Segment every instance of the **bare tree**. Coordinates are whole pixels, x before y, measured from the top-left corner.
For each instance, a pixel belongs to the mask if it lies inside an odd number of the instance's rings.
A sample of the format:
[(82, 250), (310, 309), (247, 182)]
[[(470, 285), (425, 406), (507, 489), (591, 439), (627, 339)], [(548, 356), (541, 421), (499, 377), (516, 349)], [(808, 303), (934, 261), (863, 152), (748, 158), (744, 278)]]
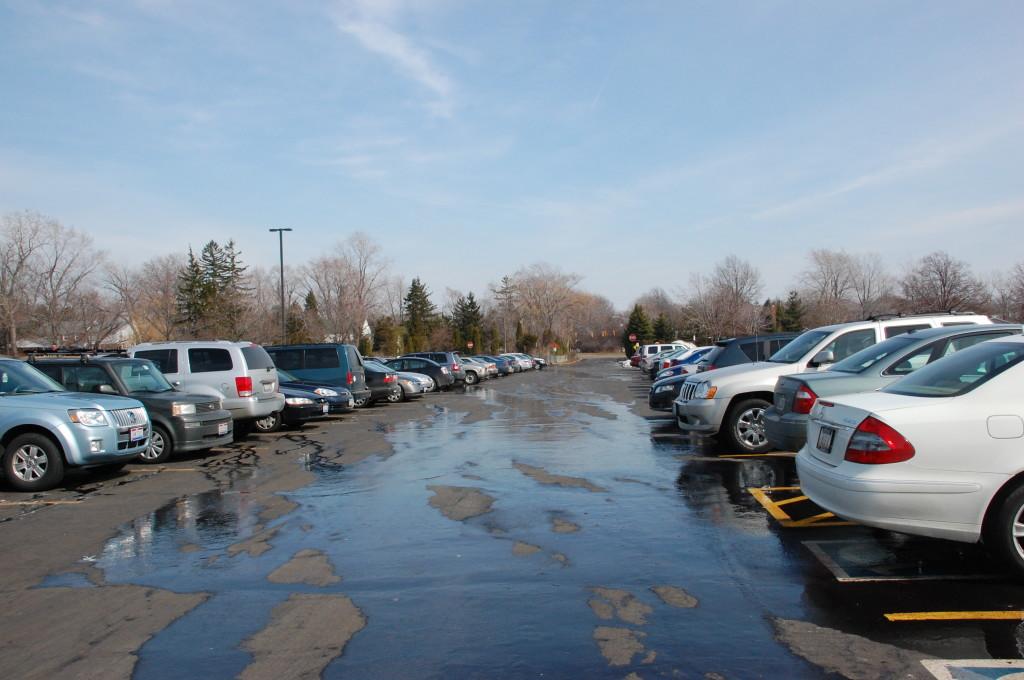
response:
[(858, 317), (862, 319), (885, 311), (885, 305), (890, 304), (894, 295), (895, 283), (893, 278), (887, 271), (880, 255), (872, 253), (850, 256), (849, 260), (850, 274), (850, 288)]
[(818, 322), (824, 324), (836, 323), (844, 320), (850, 316), (850, 294), (853, 288), (852, 274), (853, 270), (853, 258), (845, 252), (822, 249), (815, 249), (810, 252), (808, 268), (803, 271), (800, 277), (800, 281), (804, 288), (806, 297), (814, 308), (811, 312)]
[(75, 299), (84, 289), (93, 273), (102, 265), (104, 255), (93, 249), (91, 237), (72, 228), (67, 228), (55, 221), (49, 221), (43, 228), (43, 244), (37, 251), (35, 259), (35, 286), (37, 293), (36, 318), (39, 330), (51, 343), (62, 344), (64, 335), (74, 335)]
[(115, 265), (107, 266), (105, 286), (117, 297), (124, 312), (126, 322), (130, 325), (136, 342), (151, 341), (164, 341), (174, 339), (180, 331), (176, 293), (178, 285), (178, 274), (184, 263), (184, 257), (178, 254), (167, 254), (150, 259), (134, 269)]
[(967, 310), (985, 306), (988, 301), (988, 291), (984, 283), (973, 276), (968, 265), (962, 261), (953, 259), (949, 254), (943, 251), (937, 251), (921, 258), (904, 277), (901, 282), (901, 287), (911, 311), (918, 312), (929, 312), (955, 310)]
[(755, 302), (763, 287), (759, 271), (749, 263), (731, 255), (717, 265), (710, 276), (692, 275), (685, 308), (688, 323), (695, 333), (709, 339), (736, 334), (749, 334), (757, 331), (761, 317), (761, 307)]
[(5, 331), (6, 351), (13, 356), (17, 351), (19, 324), (23, 324), (28, 309), (34, 298), (34, 279), (32, 265), (37, 252), (42, 246), (49, 231), (48, 225), (55, 222), (34, 212), (5, 214), (0, 220), (0, 309)]
[(537, 263), (517, 271), (513, 278), (516, 291), (519, 315), (528, 323), (529, 327), (547, 335), (564, 336), (569, 329), (568, 322), (571, 317), (570, 305), (575, 287), (581, 279), (579, 275), (563, 272), (555, 266), (545, 263)]

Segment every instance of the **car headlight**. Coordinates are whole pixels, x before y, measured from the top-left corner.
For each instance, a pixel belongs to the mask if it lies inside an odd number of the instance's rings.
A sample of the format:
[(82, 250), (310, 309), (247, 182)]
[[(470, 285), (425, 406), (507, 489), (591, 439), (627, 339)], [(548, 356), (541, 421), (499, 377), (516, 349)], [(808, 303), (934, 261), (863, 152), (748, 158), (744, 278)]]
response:
[(70, 409), (68, 412), (69, 417), (72, 422), (90, 427), (103, 427), (109, 424), (103, 412), (98, 409)]
[(331, 389), (320, 387), (322, 388), (316, 388), (314, 391), (317, 395), (327, 397), (331, 397), (338, 396), (337, 392)]
[(717, 387), (708, 382), (701, 382), (696, 389), (694, 396), (695, 399), (713, 399), (717, 391)]
[(196, 405), (193, 403), (172, 403), (172, 415), (177, 416), (195, 414), (196, 412)]
[(310, 405), (314, 403), (313, 400), (305, 397), (286, 397), (285, 401), (286, 405), (295, 406)]
[(664, 385), (656, 388), (655, 393), (660, 393), (673, 391), (673, 385)]

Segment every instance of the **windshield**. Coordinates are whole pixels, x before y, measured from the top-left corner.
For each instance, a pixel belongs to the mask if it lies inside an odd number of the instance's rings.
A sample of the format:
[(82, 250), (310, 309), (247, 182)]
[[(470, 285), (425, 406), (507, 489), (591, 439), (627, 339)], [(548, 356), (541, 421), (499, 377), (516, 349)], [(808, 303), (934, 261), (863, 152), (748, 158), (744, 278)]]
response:
[(1024, 360), (1024, 343), (988, 341), (963, 350), (924, 367), (887, 387), (881, 391), (897, 394), (925, 397), (946, 397), (959, 396), (976, 388)]
[(173, 387), (150, 360), (131, 360), (123, 362), (117, 362), (113, 367), (117, 375), (129, 392), (150, 392), (159, 393), (172, 391)]
[(278, 368), (277, 371), (279, 381), (284, 382), (301, 382), (298, 378), (283, 369)]
[(692, 355), (682, 361), (681, 360), (681, 364), (691, 364), (696, 363), (702, 359), (706, 355), (711, 351), (711, 348), (703, 348), (694, 351)]
[(27, 363), (15, 360), (5, 360), (0, 363), (0, 395), (22, 394), (52, 392), (61, 392), (66, 390), (61, 385)]
[(811, 330), (805, 332), (790, 342), (770, 357), (768, 361), (779, 363), (795, 363), (799, 361), (815, 346), (824, 339), (830, 335), (831, 331), (825, 330)]
[(911, 335), (899, 335), (866, 348), (833, 365), (829, 370), (848, 373), (859, 373), (868, 369), (891, 356), (896, 354), (915, 342), (916, 338)]

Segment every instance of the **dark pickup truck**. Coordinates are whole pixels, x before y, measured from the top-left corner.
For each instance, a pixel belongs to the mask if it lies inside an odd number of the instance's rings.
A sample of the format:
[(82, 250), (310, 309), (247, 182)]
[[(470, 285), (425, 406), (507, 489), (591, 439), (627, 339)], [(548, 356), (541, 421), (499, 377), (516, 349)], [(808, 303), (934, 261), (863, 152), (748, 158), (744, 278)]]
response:
[(130, 358), (84, 356), (80, 359), (58, 358), (35, 358), (30, 363), (70, 391), (128, 396), (141, 402), (146, 408), (152, 423), (152, 434), (149, 447), (138, 456), (143, 463), (160, 463), (169, 459), (174, 452), (200, 451), (233, 442), (233, 430), (231, 413), (221, 408), (220, 402), (208, 396), (178, 392), (150, 360)]

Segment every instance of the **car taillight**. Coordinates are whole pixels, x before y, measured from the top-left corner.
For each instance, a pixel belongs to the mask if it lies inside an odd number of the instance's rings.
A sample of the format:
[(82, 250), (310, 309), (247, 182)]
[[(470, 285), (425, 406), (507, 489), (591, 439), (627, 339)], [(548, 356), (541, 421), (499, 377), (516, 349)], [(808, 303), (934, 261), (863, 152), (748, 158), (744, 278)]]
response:
[(236, 389), (239, 397), (249, 397), (253, 395), (253, 385), (252, 378), (248, 376), (235, 378)]
[(872, 416), (868, 416), (858, 427), (849, 441), (844, 457), (847, 461), (864, 464), (885, 464), (906, 461), (914, 456), (916, 452), (910, 442), (890, 426)]
[(806, 385), (802, 385), (797, 392), (793, 404), (793, 412), (799, 414), (809, 414), (817, 399), (817, 395)]
[(456, 363), (452, 363), (451, 368), (452, 371), (455, 372), (459, 371), (460, 369), (459, 365)]
[(346, 375), (346, 384), (348, 385), (352, 385), (354, 380), (353, 374), (350, 370)]
[(385, 375), (384, 379), (384, 383), (392, 383), (396, 381), (397, 377), (397, 375)]

